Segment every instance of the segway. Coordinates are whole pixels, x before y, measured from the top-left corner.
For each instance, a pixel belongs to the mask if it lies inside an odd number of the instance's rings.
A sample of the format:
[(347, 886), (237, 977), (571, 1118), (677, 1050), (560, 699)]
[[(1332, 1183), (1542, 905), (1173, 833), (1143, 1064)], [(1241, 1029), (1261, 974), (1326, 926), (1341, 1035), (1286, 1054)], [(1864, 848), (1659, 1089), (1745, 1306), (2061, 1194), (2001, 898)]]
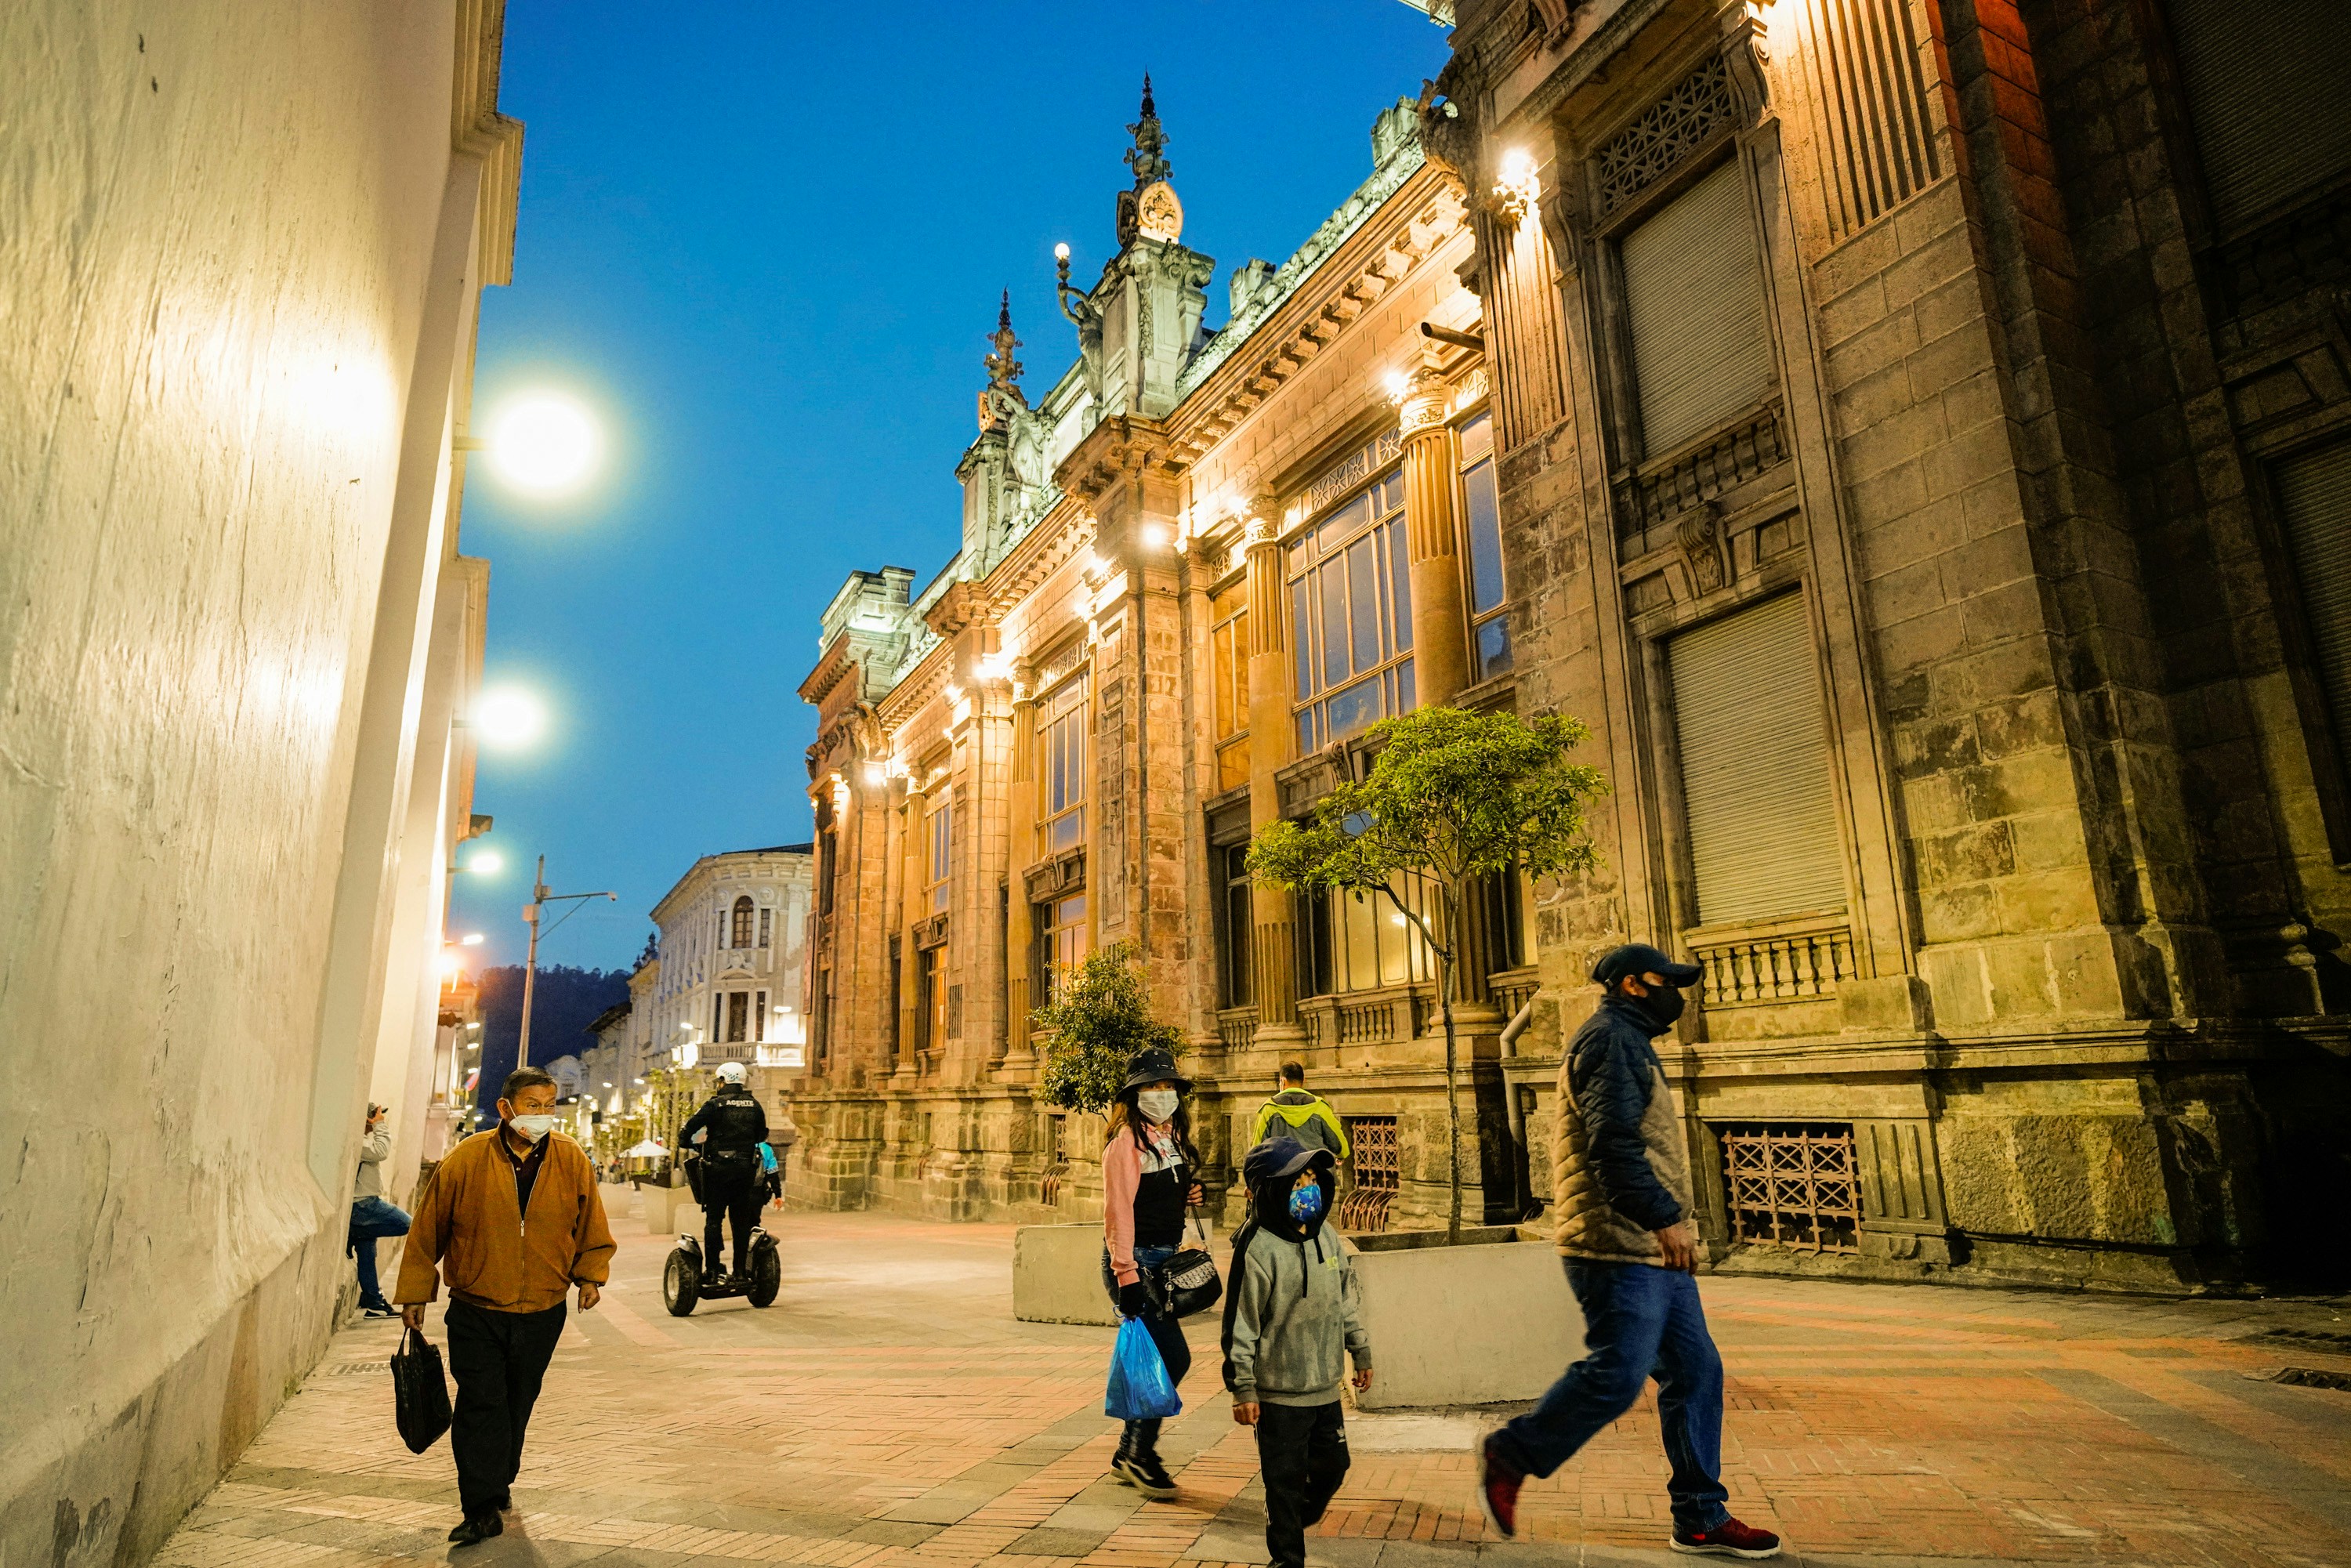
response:
[(754, 1308), (765, 1309), (773, 1303), (780, 1290), (780, 1258), (776, 1239), (762, 1228), (755, 1228), (751, 1235), (748, 1270), (713, 1284), (705, 1282), (701, 1238), (683, 1231), (666, 1262), (663, 1278), (663, 1297), (669, 1313), (679, 1318), (691, 1314), (700, 1301), (746, 1296)]

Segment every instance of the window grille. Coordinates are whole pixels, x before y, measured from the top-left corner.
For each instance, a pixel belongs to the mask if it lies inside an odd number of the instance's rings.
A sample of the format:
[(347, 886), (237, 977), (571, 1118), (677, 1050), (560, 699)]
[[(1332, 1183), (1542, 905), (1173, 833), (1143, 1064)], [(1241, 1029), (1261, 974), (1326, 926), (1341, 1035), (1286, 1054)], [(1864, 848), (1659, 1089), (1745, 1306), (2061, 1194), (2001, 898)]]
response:
[(1614, 138), (1602, 145), (1596, 157), (1601, 214), (1610, 214), (1665, 176), (1702, 146), (1719, 129), (1731, 122), (1737, 113), (1725, 63), (1719, 55), (1708, 59)]
[(1067, 1116), (1049, 1113), (1046, 1117), (1046, 1166), (1040, 1187), (1040, 1202), (1047, 1206), (1058, 1205), (1067, 1169)]
[(1730, 1230), (1734, 1239), (1774, 1245), (1805, 1252), (1855, 1253), (1860, 1218), (1854, 1137), (1850, 1124), (1770, 1123), (1719, 1126)]
[(1400, 1185), (1400, 1158), (1397, 1119), (1393, 1116), (1360, 1116), (1343, 1119), (1352, 1153), (1353, 1187), (1341, 1198), (1333, 1221), (1343, 1231), (1382, 1231), (1387, 1228), (1390, 1207)]

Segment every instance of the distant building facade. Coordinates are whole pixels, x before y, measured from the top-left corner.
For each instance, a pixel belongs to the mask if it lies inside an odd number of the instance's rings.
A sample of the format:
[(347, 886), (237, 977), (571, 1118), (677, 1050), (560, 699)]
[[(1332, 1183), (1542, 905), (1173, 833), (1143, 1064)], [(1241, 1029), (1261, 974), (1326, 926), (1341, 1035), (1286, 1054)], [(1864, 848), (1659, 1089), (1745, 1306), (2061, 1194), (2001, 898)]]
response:
[(813, 867), (811, 845), (800, 844), (709, 855), (699, 860), (652, 911), (660, 934), (657, 958), (642, 965), (632, 983), (631, 1019), (642, 1021), (632, 1035), (643, 1055), (632, 1079), (652, 1067), (709, 1067), (726, 1061), (778, 1069), (802, 1066), (806, 1036), (806, 967)]
[(1057, 965), (1112, 939), (1139, 943), (1162, 1013), (1186, 1029), (1218, 1188), (1277, 1060), (1298, 1055), (1351, 1122), (1356, 1224), (1428, 1224), (1443, 1210), (1443, 1091), (1423, 956), (1360, 909), (1252, 888), (1237, 862), (1247, 836), (1366, 766), (1367, 720), (1430, 701), (1580, 716), (1614, 788), (1593, 818), (1603, 866), (1571, 885), (1494, 889), (1464, 993), (1475, 1214), (1509, 1220), (1541, 1201), (1562, 1039), (1592, 1006), (1591, 956), (1620, 939), (1653, 938), (1702, 964), (1707, 978), (1667, 1051), (1716, 1266), (2165, 1287), (2231, 1282), (2346, 1257), (2351, 905), (2351, 366), (2341, 301), (2351, 263), (2351, 33), (2238, 26), (2211, 0), (1965, 7), (1932, 0), (1460, 5), (1447, 71), (1374, 137), (1380, 172), (1288, 265), (1235, 269), (1227, 327), (1202, 329), (1209, 261), (1188, 249), (1147, 105), (1101, 281), (1062, 291), (1081, 357), (1032, 410), (1003, 323), (964, 478), (964, 548), (926, 586), (899, 567), (854, 575), (823, 617), (810, 759), (819, 862), (805, 1200), (1021, 1218), (1090, 1214), (1094, 1131), (1038, 1105), (1026, 1018)]

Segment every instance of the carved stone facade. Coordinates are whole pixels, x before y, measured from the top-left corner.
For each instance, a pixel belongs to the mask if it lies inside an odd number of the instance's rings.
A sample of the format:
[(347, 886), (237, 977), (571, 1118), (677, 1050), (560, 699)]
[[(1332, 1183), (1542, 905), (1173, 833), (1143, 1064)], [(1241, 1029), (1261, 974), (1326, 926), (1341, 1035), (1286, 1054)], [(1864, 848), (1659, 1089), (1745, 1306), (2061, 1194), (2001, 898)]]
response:
[[(818, 830), (810, 1071), (793, 1098), (806, 1170), (794, 1201), (892, 1207), (944, 1217), (1085, 1218), (1099, 1212), (1099, 1129), (1038, 1103), (1029, 1015), (1058, 967), (1115, 941), (1137, 945), (1159, 1012), (1186, 1030), (1213, 1190), (1226, 1193), (1247, 1127), (1283, 1060), (1299, 1059), (1386, 1155), (1364, 1213), (1401, 1224), (1445, 1211), (1442, 1041), (1428, 1039), (1435, 990), (1394, 936), (1370, 932), (1372, 960), (1349, 967), (1347, 919), (1234, 881), (1233, 853), (1255, 823), (1305, 810), (1351, 760), (1347, 745), (1374, 717), (1415, 702), (1414, 673), (1472, 668), (1464, 455), (1486, 428), (1488, 380), (1474, 340), (1478, 304), (1457, 275), (1471, 251), (1464, 190), (1424, 154), (1409, 101), (1377, 117), (1370, 177), (1286, 262), (1246, 261), (1230, 271), (1223, 328), (1204, 326), (1215, 263), (1186, 246), (1167, 137), (1146, 97), (1113, 218), (1117, 248), (1087, 287), (1063, 257), (1058, 295), (1077, 357), (1034, 405), (1019, 388), (1009, 311), (998, 319), (977, 439), (957, 469), (967, 493), (963, 549), (925, 585), (898, 567), (853, 576), (824, 616), (819, 661), (801, 690), (821, 716), (809, 760)], [(1317, 613), (1310, 685), (1292, 648), (1292, 596), (1323, 592)], [(1518, 1188), (1507, 1137), (1486, 1138), (1484, 1185), (1507, 1207)], [(1488, 999), (1464, 1009), (1464, 1029), (1491, 1059), (1504, 1015)]]
[(1560, 22), (1516, 0), (1460, 0), (1452, 62), (1420, 103), (1426, 133), (1482, 201), (1468, 263), (1496, 392), (1504, 559), (1519, 644), (1499, 702), (1587, 720), (1616, 787), (1595, 818), (1604, 864), (1580, 883), (1538, 890), (1539, 1005), (1498, 1072), (1532, 1168), (1544, 1169), (1559, 1044), (1595, 998), (1583, 976), (1596, 949), (1653, 939), (1705, 965), (1704, 994), (1667, 1045), (1716, 1265), (2178, 1287), (2342, 1270), (2351, 1198), (2345, 934), (2351, 926), (2345, 718), (2350, 708), (2351, 410), (2351, 103), (2335, 86), (2351, 56), (2341, 27), (2243, 29), (2208, 0), (1591, 0)]

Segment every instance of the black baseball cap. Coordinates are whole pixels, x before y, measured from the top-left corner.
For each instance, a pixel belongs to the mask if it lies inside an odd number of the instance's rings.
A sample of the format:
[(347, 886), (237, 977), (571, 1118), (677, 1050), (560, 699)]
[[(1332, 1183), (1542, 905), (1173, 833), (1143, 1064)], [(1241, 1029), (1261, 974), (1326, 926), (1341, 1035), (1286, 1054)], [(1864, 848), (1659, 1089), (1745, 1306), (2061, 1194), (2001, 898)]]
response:
[(1625, 944), (1611, 949), (1595, 961), (1591, 977), (1604, 987), (1612, 987), (1623, 977), (1655, 973), (1677, 988), (1696, 984), (1703, 971), (1697, 966), (1676, 962), (1659, 948), (1645, 944)]

